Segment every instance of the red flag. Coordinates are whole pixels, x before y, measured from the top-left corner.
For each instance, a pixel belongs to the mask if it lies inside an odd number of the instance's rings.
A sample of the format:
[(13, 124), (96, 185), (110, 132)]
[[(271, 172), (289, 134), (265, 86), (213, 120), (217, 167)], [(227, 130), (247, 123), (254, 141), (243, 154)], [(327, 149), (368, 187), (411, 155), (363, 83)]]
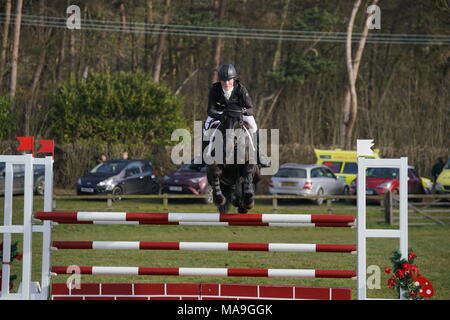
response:
[(34, 137), (16, 137), (20, 142), (21, 143), (17, 148), (16, 150), (31, 150), (34, 157)]
[(39, 140), (37, 141), (41, 144), (41, 148), (37, 151), (40, 153), (53, 153), (54, 151), (54, 140)]
[(54, 153), (54, 140), (38, 140), (39, 144), (40, 142), (41, 147), (38, 151), (38, 153), (51, 153), (53, 157)]

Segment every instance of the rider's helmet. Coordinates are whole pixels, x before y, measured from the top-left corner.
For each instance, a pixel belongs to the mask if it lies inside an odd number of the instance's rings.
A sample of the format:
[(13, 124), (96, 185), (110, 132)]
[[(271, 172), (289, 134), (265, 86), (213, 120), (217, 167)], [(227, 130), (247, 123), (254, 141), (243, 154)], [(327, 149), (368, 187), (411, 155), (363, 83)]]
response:
[(236, 70), (233, 64), (223, 64), (218, 70), (218, 74), (220, 82), (221, 81), (226, 81), (232, 79), (234, 79), (238, 77)]

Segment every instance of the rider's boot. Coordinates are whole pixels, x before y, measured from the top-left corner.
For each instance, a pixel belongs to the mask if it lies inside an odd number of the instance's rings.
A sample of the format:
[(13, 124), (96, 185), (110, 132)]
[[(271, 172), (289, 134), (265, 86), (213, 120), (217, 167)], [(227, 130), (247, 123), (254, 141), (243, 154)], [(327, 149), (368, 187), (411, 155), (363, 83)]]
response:
[[(270, 159), (269, 158), (266, 154), (266, 153), (261, 150), (259, 141), (258, 139), (257, 148), (257, 163), (262, 167), (270, 167), (271, 163)], [(256, 136), (259, 137), (259, 134)]]

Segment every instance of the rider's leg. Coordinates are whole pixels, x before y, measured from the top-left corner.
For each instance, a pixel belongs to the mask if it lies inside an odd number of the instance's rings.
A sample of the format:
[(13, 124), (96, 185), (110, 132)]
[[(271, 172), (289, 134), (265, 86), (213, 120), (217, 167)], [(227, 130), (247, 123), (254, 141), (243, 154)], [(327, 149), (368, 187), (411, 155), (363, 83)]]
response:
[(263, 167), (269, 167), (270, 165), (270, 161), (266, 154), (262, 153), (260, 149), (260, 145), (259, 141), (258, 134), (254, 134), (258, 132), (258, 128), (255, 120), (253, 116), (244, 116), (243, 119), (249, 126), (250, 132), (254, 136), (256, 136), (258, 140), (256, 144), (257, 159), (257, 163), (259, 164)]
[(217, 206), (224, 205), (226, 201), (226, 199), (222, 192), (220, 188), (220, 182), (219, 178), (221, 171), (217, 164), (213, 164), (211, 165), (207, 165), (207, 176), (208, 182), (211, 186), (213, 190), (212, 195), (213, 193), (213, 200), (214, 202)]

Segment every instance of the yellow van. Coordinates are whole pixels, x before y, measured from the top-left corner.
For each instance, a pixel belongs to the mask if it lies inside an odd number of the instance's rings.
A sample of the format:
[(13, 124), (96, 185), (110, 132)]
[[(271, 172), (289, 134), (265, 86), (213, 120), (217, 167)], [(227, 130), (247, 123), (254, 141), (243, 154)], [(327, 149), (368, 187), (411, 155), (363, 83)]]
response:
[(450, 193), (450, 158), (449, 158), (442, 171), (439, 175), (436, 181), (436, 191), (439, 193)]
[[(357, 151), (347, 151), (340, 149), (330, 150), (326, 150), (314, 149), (317, 159), (316, 164), (326, 166), (330, 168), (335, 174), (340, 179), (346, 182), (348, 186), (355, 179), (357, 175)], [(379, 149), (374, 149), (374, 156), (370, 156), (366, 158), (379, 158)]]

